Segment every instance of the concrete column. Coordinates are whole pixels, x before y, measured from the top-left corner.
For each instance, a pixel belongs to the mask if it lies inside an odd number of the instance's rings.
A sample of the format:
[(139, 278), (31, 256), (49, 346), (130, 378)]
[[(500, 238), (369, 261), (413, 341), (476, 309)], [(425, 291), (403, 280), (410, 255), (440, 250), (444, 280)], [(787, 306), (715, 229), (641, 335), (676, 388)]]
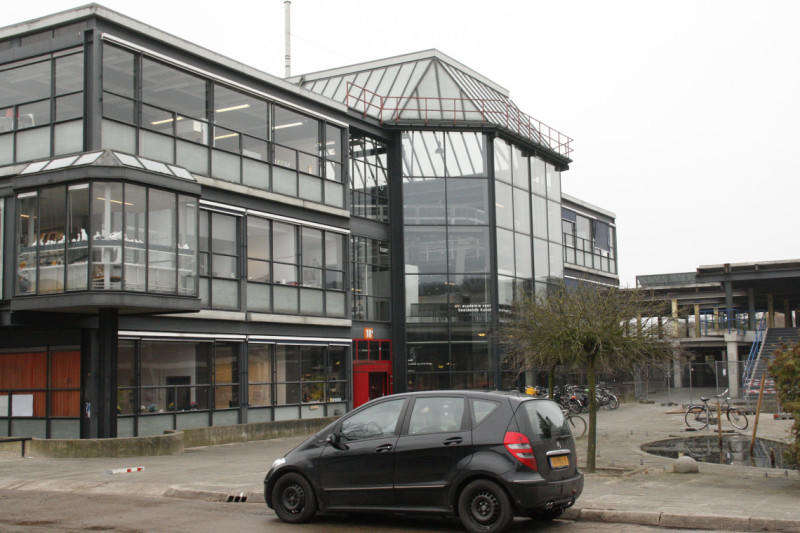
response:
[(682, 371), (681, 362), (677, 353), (679, 349), (675, 348), (673, 355), (672, 371), (673, 377), (672, 381), (674, 388), (682, 388)]
[(673, 337), (677, 338), (679, 334), (679, 323), (678, 302), (676, 298), (673, 298), (671, 301), (672, 319), (673, 323), (672, 333)]
[(789, 328), (794, 327), (793, 324), (791, 310), (789, 302), (789, 299), (784, 299), (784, 327)]
[(739, 392), (740, 388), (740, 378), (738, 360), (738, 343), (735, 335), (732, 335), (733, 339), (727, 339), (727, 369), (729, 388), (729, 395), (733, 398), (738, 398), (740, 394)]
[(701, 331), (700, 312), (700, 305), (697, 303), (694, 304), (695, 327), (695, 337), (700, 339), (701, 335)]
[(756, 330), (756, 317), (754, 289), (753, 287), (747, 289), (748, 302), (749, 324), (748, 329), (752, 330)]
[(768, 328), (775, 328), (775, 316), (773, 296), (772, 294), (768, 294)]
[(726, 322), (727, 330), (729, 331), (737, 329), (733, 319), (735, 319), (733, 306), (732, 287), (732, 283), (730, 280), (726, 280), (724, 285), (725, 289), (726, 307)]
[(719, 329), (719, 309), (715, 307), (713, 310), (713, 327), (714, 331), (718, 331)]

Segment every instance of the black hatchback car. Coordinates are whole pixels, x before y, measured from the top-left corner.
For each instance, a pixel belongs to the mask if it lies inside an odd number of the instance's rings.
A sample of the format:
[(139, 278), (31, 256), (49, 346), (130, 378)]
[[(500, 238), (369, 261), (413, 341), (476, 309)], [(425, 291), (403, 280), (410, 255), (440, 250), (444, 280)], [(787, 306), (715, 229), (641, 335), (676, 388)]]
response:
[(515, 393), (466, 391), (428, 391), (393, 395), (374, 400), (349, 413), (311, 437), (273, 464), (264, 481), (266, 503), (284, 522), (297, 523), (306, 521), (318, 511), (426, 513), (457, 515), (470, 532), (498, 532), (504, 530), (517, 515), (549, 520), (557, 517), (575, 502), (583, 490), (584, 478), (578, 467), (574, 441), (562, 411), (555, 402)]

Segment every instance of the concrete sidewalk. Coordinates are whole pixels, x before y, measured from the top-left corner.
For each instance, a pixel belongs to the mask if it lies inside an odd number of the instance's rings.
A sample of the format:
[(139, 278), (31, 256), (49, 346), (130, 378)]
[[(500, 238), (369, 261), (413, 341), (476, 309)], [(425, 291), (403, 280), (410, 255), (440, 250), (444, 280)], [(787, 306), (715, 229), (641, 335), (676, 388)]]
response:
[[(697, 474), (677, 474), (672, 471), (673, 459), (646, 454), (639, 449), (643, 443), (698, 434), (686, 432), (680, 406), (669, 406), (657, 401), (653, 404), (626, 403), (615, 411), (598, 412), (598, 440), (597, 473), (587, 475), (584, 493), (564, 518), (698, 529), (748, 531), (800, 531), (800, 473), (796, 471), (701, 463)], [(109, 458), (73, 459), (20, 458), (18, 454), (0, 453), (0, 489), (55, 491), (78, 491), (85, 494), (107, 494), (191, 498), (263, 504), (263, 478), (271, 463), (304, 439), (287, 438), (189, 449), (181, 455), (122, 459)], [(759, 422), (758, 437), (786, 440), (792, 420), (774, 420), (771, 415), (764, 415)], [(587, 438), (577, 440), (580, 462), (585, 463)], [(141, 471), (113, 473), (116, 469), (144, 467)], [(753, 415), (748, 428), (740, 434), (752, 435)], [(722, 429), (732, 429), (724, 420)], [(699, 434), (713, 435), (712, 431), (706, 430)]]

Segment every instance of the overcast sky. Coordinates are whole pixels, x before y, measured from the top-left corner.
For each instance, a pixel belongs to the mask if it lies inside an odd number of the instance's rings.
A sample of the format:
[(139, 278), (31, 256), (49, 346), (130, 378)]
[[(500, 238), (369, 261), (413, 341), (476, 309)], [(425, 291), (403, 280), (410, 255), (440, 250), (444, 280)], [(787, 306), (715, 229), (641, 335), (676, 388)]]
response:
[[(700, 265), (800, 258), (796, 228), (800, 223), (800, 21), (800, 1), (669, 1), (408, 0), (292, 0), (292, 75), (435, 48), (505, 87), (522, 110), (574, 139), (571, 170), (562, 174), (564, 192), (617, 214), (620, 277), (623, 285), (633, 286), (636, 275), (691, 271)], [(282, 0), (168, 1), (104, 0), (103, 6), (282, 78), (284, 70), (284, 4)], [(38, 0), (29, 2), (5, 2), (0, 15), (0, 27), (85, 4), (71, 1)]]

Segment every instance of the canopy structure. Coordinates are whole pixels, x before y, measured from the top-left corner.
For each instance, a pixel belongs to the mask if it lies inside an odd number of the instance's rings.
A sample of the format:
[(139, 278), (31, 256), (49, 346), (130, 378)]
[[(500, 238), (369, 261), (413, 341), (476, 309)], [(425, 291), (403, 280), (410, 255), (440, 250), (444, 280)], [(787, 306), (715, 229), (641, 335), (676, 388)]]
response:
[(507, 90), (437, 50), (424, 51), (295, 77), (288, 80), (316, 93), (342, 103), (366, 117), (377, 119), (381, 124), (455, 126), (483, 125), (500, 127), (563, 157), (568, 157), (572, 149), (570, 145), (572, 139), (522, 112), (510, 98)]

